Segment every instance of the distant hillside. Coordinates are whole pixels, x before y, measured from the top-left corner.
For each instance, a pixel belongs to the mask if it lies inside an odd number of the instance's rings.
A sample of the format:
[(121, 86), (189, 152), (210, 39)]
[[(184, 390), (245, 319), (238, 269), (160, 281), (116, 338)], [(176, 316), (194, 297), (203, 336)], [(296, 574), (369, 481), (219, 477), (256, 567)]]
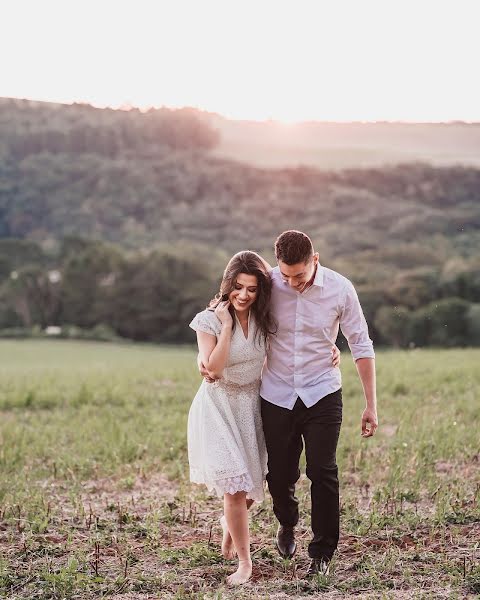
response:
[[(357, 286), (376, 339), (395, 344), (472, 343), (475, 322), (480, 337), (480, 169), (464, 166), (437, 167), (420, 163), (371, 168), (322, 171), (308, 167), (265, 169), (215, 156), (219, 133), (197, 111), (107, 111), (81, 105), (67, 106), (6, 100), (0, 102), (0, 239), (0, 326), (61, 322), (91, 327), (104, 322), (122, 335), (138, 339), (189, 340), (184, 321), (215, 292), (216, 281), (228, 256), (244, 247), (257, 250), (273, 261), (272, 243), (280, 231), (294, 227), (310, 234), (324, 264), (345, 273)], [(437, 336), (432, 326), (438, 301), (446, 302), (437, 321), (460, 327), (455, 338)], [(62, 294), (45, 274), (45, 267), (60, 273)], [(114, 319), (111, 314), (114, 305), (123, 308)], [(40, 298), (33, 308), (28, 305), (36, 296)], [(91, 248), (85, 240), (98, 240)], [(152, 322), (143, 320), (151, 313)]]
[(161, 109), (142, 112), (137, 109), (126, 110), (98, 109), (86, 104), (67, 105), (35, 101), (0, 98), (0, 157), (22, 159), (29, 155), (42, 152), (57, 153), (98, 153), (109, 157), (126, 156), (133, 152), (137, 156), (161, 154), (171, 150), (200, 149), (210, 149), (218, 143), (218, 133), (203, 120), (197, 111), (188, 108), (175, 110)]
[(459, 165), (480, 166), (480, 124), (454, 123), (443, 124), (439, 123), (350, 123), (308, 122), (289, 125), (276, 122), (254, 122), (229, 120), (216, 115), (208, 115), (207, 122), (220, 131), (220, 142), (213, 152), (217, 156), (249, 163), (260, 167), (277, 168), (289, 166), (308, 165), (323, 169), (334, 169), (372, 167), (419, 161), (438, 166)]
[(417, 264), (432, 260), (436, 262), (458, 252), (473, 252), (480, 228), (480, 170), (464, 167), (437, 168), (422, 164), (404, 165), (382, 168), (322, 172), (311, 168), (262, 169), (212, 156), (216, 135), (211, 126), (205, 125), (196, 111), (152, 111), (148, 113), (103, 110), (81, 105), (66, 106), (54, 104), (4, 100), (0, 102), (0, 237), (23, 238), (49, 244), (68, 235), (78, 235), (117, 243), (131, 248), (150, 247), (160, 242), (184, 240), (221, 246), (230, 251), (247, 246), (270, 249), (273, 238), (279, 230), (293, 227), (307, 229), (329, 258), (370, 253), (374, 262), (399, 245), (423, 244), (425, 253), (415, 253), (410, 259)]

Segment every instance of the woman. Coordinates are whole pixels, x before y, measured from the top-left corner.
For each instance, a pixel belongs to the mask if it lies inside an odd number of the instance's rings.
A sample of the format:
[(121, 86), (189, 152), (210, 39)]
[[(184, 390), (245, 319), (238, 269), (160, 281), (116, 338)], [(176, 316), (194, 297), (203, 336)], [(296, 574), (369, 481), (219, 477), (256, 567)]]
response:
[(188, 445), (191, 481), (202, 483), (224, 499), (224, 516), (221, 520), (223, 530), (222, 553), (225, 558), (233, 558), (236, 550), (239, 562), (237, 571), (226, 579), (229, 585), (240, 585), (250, 578), (252, 570), (247, 510), (255, 500), (262, 501), (264, 497), (264, 482), (267, 470), (267, 456), (260, 413), (259, 391), (261, 371), (265, 358), (268, 335), (276, 330), (269, 311), (271, 284), (266, 264), (255, 252), (245, 251), (233, 256), (225, 270), (219, 293), (212, 301), (209, 308), (197, 314), (190, 325), (197, 333), (200, 358), (212, 378), (218, 379), (213, 383), (203, 381), (192, 403), (188, 421)]
[[(188, 449), (191, 482), (204, 484), (224, 500), (224, 515), (220, 520), (223, 530), (222, 553), (225, 558), (231, 559), (238, 555), (238, 570), (227, 578), (227, 585), (241, 585), (251, 577), (252, 569), (247, 511), (255, 500), (264, 500), (264, 482), (267, 471), (267, 455), (261, 420), (259, 391), (261, 373), (267, 350), (268, 336), (274, 334), (276, 327), (270, 312), (271, 283), (269, 274), (270, 266), (256, 252), (242, 251), (233, 256), (226, 267), (218, 294), (210, 303), (209, 307), (195, 316), (190, 325), (197, 333), (200, 360), (208, 372), (208, 380), (204, 379), (192, 403), (188, 419)], [(339, 364), (338, 353), (333, 353), (333, 364)]]

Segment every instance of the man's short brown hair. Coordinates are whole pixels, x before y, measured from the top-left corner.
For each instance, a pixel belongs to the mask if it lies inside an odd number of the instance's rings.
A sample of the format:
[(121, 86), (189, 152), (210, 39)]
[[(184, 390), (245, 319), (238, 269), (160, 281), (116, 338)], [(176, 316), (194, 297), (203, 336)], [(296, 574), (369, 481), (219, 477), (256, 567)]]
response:
[(292, 265), (300, 263), (306, 263), (312, 258), (314, 251), (312, 242), (308, 235), (302, 232), (295, 230), (288, 230), (279, 235), (275, 242), (275, 254), (278, 262), (280, 260), (288, 265)]

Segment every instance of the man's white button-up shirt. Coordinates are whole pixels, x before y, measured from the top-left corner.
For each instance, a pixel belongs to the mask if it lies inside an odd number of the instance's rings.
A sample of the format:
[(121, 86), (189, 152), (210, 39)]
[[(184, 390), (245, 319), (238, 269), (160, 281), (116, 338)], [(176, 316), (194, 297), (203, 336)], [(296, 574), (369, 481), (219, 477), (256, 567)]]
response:
[(340, 327), (348, 343), (354, 359), (375, 357), (372, 341), (369, 336), (368, 327), (353, 284), (342, 275), (319, 264), (312, 285), (302, 293), (295, 291), (283, 279), (278, 266), (271, 271), (273, 287), (271, 305), (273, 314), (278, 326), (276, 334), (270, 336), (270, 344), (262, 374), (261, 397), (282, 408), (293, 409), (298, 396), (308, 408), (327, 395), (341, 388), (341, 370), (332, 366), (332, 348), (335, 343)]

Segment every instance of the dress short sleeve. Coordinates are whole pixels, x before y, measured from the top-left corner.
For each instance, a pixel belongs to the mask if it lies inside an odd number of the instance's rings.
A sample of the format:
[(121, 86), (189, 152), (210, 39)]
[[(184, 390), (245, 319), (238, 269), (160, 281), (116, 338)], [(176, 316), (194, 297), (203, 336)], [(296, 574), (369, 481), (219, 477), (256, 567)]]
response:
[(207, 309), (199, 313), (197, 313), (189, 325), (193, 329), (196, 331), (200, 331), (205, 332), (212, 335), (218, 336), (221, 331), (221, 324), (219, 320), (213, 311)]

